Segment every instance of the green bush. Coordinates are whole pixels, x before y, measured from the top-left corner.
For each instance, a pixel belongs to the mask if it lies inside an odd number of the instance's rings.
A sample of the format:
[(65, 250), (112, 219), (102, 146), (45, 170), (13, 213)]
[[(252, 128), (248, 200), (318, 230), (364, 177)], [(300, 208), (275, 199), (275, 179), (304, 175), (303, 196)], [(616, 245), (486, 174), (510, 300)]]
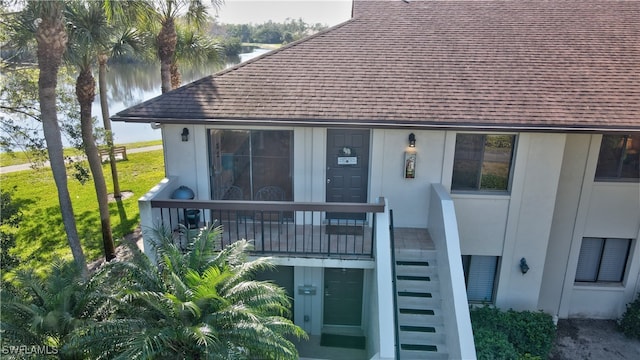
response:
[[(517, 355), (511, 358), (528, 359), (546, 359), (551, 349), (555, 336), (555, 326), (550, 315), (540, 312), (525, 311), (521, 312), (510, 310), (504, 313), (498, 309), (485, 306), (471, 310), (471, 318), (478, 359), (495, 359), (504, 358), (501, 353), (492, 353), (491, 350), (500, 347), (503, 336), (512, 347)], [(474, 334), (482, 334), (480, 339)], [(487, 336), (493, 339), (487, 340)]]
[(627, 308), (625, 312), (619, 322), (619, 326), (621, 331), (628, 337), (633, 338), (640, 339), (640, 297), (639, 295), (633, 303), (627, 304)]
[(495, 332), (484, 328), (480, 328), (477, 330), (474, 329), (474, 338), (476, 350), (476, 355), (478, 359), (490, 359), (497, 360), (502, 359), (509, 360), (518, 358), (518, 354), (512, 344), (508, 340), (507, 336), (503, 333), (499, 332)]

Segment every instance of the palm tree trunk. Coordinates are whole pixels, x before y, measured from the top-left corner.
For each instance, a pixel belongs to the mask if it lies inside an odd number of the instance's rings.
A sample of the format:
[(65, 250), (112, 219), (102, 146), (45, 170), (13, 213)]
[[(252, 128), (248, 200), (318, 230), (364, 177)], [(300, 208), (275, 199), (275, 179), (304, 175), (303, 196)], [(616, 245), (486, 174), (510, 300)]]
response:
[(90, 67), (82, 67), (76, 83), (76, 93), (80, 107), (81, 130), (84, 148), (90, 167), (97, 196), (101, 225), (104, 252), (106, 260), (109, 261), (115, 258), (115, 249), (112, 235), (108, 202), (108, 195), (101, 162), (101, 158), (94, 138), (92, 118), (92, 103), (95, 96), (95, 81), (90, 69)]
[(170, 66), (171, 82), (171, 88), (172, 90), (177, 88), (180, 87), (182, 78), (178, 66), (177, 62), (175, 60), (173, 61), (172, 61)]
[(157, 37), (158, 49), (158, 55), (160, 60), (161, 80), (161, 88), (163, 94), (171, 90), (171, 70), (170, 70), (173, 57), (174, 56), (177, 42), (177, 35), (173, 18), (169, 17), (162, 23), (162, 27)]
[(60, 129), (57, 117), (56, 96), (57, 76), (62, 57), (66, 48), (67, 36), (59, 7), (51, 16), (43, 16), (36, 32), (38, 65), (40, 70), (38, 83), (39, 99), (44, 136), (47, 144), (47, 148), (52, 171), (58, 194), (62, 218), (69, 245), (74, 259), (83, 277), (87, 276), (88, 271), (84, 254), (80, 243), (71, 201), (67, 185), (67, 176), (63, 153), (63, 149)]
[(121, 201), (121, 194), (118, 177), (115, 155), (113, 151), (113, 136), (110, 119), (109, 118), (109, 110), (107, 100), (106, 68), (108, 58), (106, 54), (101, 54), (98, 56), (99, 70), (98, 77), (100, 102), (104, 128), (106, 133), (106, 140), (109, 152), (110, 165), (113, 183), (114, 198), (118, 201)]

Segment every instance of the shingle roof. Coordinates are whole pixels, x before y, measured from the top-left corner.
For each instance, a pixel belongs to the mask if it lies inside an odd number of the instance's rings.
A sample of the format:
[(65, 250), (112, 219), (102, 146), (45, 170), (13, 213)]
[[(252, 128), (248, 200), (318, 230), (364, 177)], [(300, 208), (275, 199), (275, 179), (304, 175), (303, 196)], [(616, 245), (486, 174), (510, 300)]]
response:
[(403, 126), (490, 128), (640, 130), (640, 1), (416, 1), (389, 0), (385, 1), (357, 1), (352, 19), (328, 30), (232, 68), (202, 79), (118, 113), (113, 120), (170, 123), (223, 123), (316, 125)]

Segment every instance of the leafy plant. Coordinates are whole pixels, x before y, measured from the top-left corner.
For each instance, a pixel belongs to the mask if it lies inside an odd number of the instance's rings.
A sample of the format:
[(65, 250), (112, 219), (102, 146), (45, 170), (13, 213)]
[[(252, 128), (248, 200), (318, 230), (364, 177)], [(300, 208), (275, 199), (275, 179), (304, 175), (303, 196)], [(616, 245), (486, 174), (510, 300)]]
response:
[(72, 262), (55, 261), (50, 275), (41, 278), (32, 271), (18, 271), (16, 277), (16, 286), (9, 289), (3, 285), (2, 293), (0, 329), (2, 333), (1, 342), (3, 349), (10, 346), (47, 347), (52, 355), (58, 354), (63, 358), (74, 358), (77, 354), (73, 348), (63, 349), (71, 333), (76, 329), (93, 322), (92, 315), (99, 313), (101, 308), (105, 305), (100, 291), (96, 292), (90, 281), (83, 281), (80, 271)]
[(621, 330), (627, 337), (633, 338), (640, 339), (640, 295), (638, 295), (635, 301), (627, 305), (626, 311), (621, 318), (618, 323)]
[[(517, 358), (536, 359), (534, 358), (546, 359), (552, 347), (556, 330), (550, 315), (542, 312), (518, 311), (511, 310), (504, 312), (487, 306), (473, 309), (470, 311), (474, 336), (479, 359), (495, 359), (502, 358), (500, 352), (492, 353), (490, 349), (498, 349), (503, 345), (500, 338), (504, 337), (518, 354)], [(480, 338), (476, 337), (475, 333), (480, 333)]]
[(476, 355), (478, 359), (493, 359), (498, 360), (502, 359), (507, 360), (518, 358), (518, 354), (512, 344), (508, 340), (507, 336), (503, 333), (499, 332), (495, 332), (485, 328), (474, 330), (474, 338), (476, 349)]
[(117, 305), (116, 315), (108, 319), (77, 330), (69, 347), (81, 350), (92, 359), (121, 358), (240, 359), (297, 359), (297, 350), (288, 337), (306, 337), (305, 332), (285, 317), (291, 305), (285, 291), (272, 283), (251, 280), (256, 271), (272, 266), (265, 257), (247, 262), (246, 251), (252, 246), (246, 241), (239, 241), (220, 250), (221, 228), (203, 230), (190, 240), (185, 253), (174, 243), (173, 234), (162, 231), (155, 232), (157, 265), (140, 252), (135, 245), (130, 245), (134, 256), (132, 261), (109, 263), (99, 275), (113, 292), (112, 298)]

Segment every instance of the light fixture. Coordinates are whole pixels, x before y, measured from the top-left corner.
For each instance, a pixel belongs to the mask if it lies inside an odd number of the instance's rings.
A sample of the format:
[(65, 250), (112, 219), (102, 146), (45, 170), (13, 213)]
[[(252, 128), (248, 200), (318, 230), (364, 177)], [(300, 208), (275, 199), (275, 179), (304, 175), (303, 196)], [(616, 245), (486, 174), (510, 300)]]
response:
[(182, 140), (183, 142), (187, 142), (189, 137), (189, 130), (187, 128), (183, 128), (181, 135)]
[(523, 257), (520, 261), (520, 269), (522, 273), (522, 274), (526, 274), (529, 270), (529, 266), (528, 266), (525, 258)]
[(416, 138), (414, 133), (410, 133), (409, 136), (409, 147), (414, 148), (416, 143)]

